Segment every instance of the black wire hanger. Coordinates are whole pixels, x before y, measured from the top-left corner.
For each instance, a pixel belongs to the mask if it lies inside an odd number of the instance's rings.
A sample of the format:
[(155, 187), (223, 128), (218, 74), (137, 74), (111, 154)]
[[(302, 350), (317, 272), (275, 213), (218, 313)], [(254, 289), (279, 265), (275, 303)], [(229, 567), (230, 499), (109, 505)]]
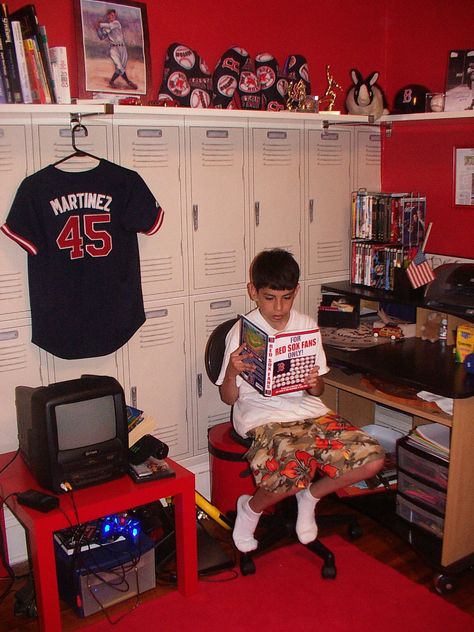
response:
[(100, 160), (102, 159), (76, 146), (76, 132), (80, 130), (84, 130), (84, 135), (88, 137), (88, 131), (85, 125), (79, 122), (74, 124), (71, 130), (71, 142), (74, 152), (73, 152), (53, 163), (52, 166), (56, 166), (74, 157), (80, 157), (87, 156), (95, 160)]

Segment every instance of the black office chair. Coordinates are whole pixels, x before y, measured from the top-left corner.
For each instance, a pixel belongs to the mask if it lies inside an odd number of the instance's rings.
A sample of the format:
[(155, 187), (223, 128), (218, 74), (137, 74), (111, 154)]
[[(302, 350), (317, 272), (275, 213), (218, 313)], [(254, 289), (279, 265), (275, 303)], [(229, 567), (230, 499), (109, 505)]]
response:
[[(284, 500), (276, 505), (274, 513), (270, 514), (264, 514), (260, 520), (258, 528), (258, 535), (259, 545), (257, 550), (250, 553), (240, 553), (240, 568), (243, 575), (253, 574), (255, 570), (255, 563), (252, 557), (263, 552), (281, 540), (290, 538), (296, 540), (295, 526), (297, 506), (295, 496)], [(238, 319), (234, 318), (219, 324), (209, 337), (205, 351), (205, 366), (208, 377), (215, 384), (219, 376), (225, 349), (225, 339), (228, 332)], [(328, 525), (347, 524), (349, 538), (353, 540), (359, 537), (362, 533), (355, 514), (318, 515), (318, 527), (323, 528)], [(318, 538), (305, 546), (323, 560), (321, 572), (323, 579), (334, 579), (337, 574), (334, 555)], [(232, 425), (232, 414), (228, 423), (230, 439), (240, 445), (242, 449), (237, 451), (237, 457), (242, 460), (242, 470), (238, 476), (252, 476), (249, 466), (244, 467), (245, 460), (244, 455), (251, 442), (237, 434)], [(211, 454), (214, 446), (210, 440), (209, 447)], [(235, 519), (235, 511), (229, 518)], [(209, 432), (212, 433), (212, 427)]]

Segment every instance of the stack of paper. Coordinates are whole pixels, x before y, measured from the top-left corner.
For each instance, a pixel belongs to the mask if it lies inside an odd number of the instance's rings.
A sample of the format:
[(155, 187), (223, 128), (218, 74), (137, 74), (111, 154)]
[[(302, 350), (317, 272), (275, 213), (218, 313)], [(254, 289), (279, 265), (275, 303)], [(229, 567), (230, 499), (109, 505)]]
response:
[(438, 423), (432, 423), (418, 426), (408, 435), (408, 442), (422, 450), (448, 461), (450, 450), (450, 428)]

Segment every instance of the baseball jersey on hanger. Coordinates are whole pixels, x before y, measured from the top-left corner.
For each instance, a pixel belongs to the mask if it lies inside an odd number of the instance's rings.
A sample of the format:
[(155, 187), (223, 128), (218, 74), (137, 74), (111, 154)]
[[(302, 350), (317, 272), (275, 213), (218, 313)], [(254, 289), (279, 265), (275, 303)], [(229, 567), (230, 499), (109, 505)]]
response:
[(154, 234), (161, 227), (164, 212), (138, 173), (101, 159), (95, 168), (81, 172), (64, 172), (51, 165), (24, 179), (17, 192), (2, 231), (28, 252), (28, 274), (32, 324), (32, 342), (60, 358), (73, 359), (108, 355), (124, 345), (145, 321), (141, 282), (137, 233)]

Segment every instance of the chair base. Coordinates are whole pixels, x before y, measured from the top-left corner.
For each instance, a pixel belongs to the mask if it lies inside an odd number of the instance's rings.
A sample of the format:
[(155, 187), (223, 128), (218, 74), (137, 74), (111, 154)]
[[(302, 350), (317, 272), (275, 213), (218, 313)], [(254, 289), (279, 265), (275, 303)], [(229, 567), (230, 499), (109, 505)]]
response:
[[(292, 497), (281, 502), (275, 514), (263, 515), (260, 521), (257, 533), (259, 544), (257, 549), (249, 553), (240, 553), (240, 570), (242, 575), (250, 575), (256, 572), (255, 558), (283, 540), (298, 541), (294, 529), (296, 513), (296, 499)], [(350, 540), (354, 540), (361, 536), (362, 532), (356, 514), (324, 514), (317, 517), (317, 521), (319, 530), (342, 524), (347, 525), (347, 532)], [(304, 546), (322, 560), (321, 575), (323, 579), (336, 579), (337, 571), (335, 557), (331, 550), (318, 538)]]

